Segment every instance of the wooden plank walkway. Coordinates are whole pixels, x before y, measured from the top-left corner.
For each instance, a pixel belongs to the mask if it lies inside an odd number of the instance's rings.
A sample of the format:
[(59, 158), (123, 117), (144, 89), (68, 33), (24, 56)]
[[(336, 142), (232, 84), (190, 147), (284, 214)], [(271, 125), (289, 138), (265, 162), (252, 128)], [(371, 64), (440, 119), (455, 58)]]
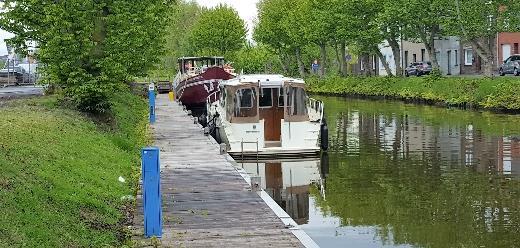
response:
[[(158, 95), (156, 105), (156, 113), (157, 121), (153, 126), (155, 145), (160, 148), (161, 172), (161, 182), (163, 213), (163, 235), (161, 241), (162, 247), (304, 247), (300, 241), (285, 225), (257, 193), (252, 191), (249, 185), (223, 154), (219, 155), (219, 147), (211, 138), (204, 136), (201, 128), (193, 122), (177, 103), (169, 102), (166, 95)], [(141, 196), (138, 196), (136, 214), (134, 218), (134, 234), (133, 239), (139, 248), (149, 246), (152, 242), (143, 238), (143, 221)]]

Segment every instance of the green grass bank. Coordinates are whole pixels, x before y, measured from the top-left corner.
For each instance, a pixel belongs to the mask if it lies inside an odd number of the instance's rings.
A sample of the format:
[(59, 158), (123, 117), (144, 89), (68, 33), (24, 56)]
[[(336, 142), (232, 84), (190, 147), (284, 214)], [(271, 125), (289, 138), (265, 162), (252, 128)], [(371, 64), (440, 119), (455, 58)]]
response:
[(438, 104), (495, 110), (501, 111), (505, 110), (512, 111), (516, 111), (520, 110), (520, 94), (517, 93), (520, 88), (520, 78), (516, 77), (478, 78), (446, 77), (437, 78), (428, 76), (408, 78), (386, 77), (348, 77), (344, 78), (335, 76), (322, 79), (313, 77), (307, 79), (308, 91), (319, 94), (329, 94), (351, 96), (358, 96), (373, 97), (423, 102), (431, 104)]
[[(102, 117), (90, 117), (60, 105), (55, 97), (49, 97), (11, 101), (0, 108), (0, 210), (0, 247), (119, 247), (127, 241), (128, 232), (124, 227), (134, 203), (124, 198), (135, 195), (139, 170), (139, 149), (149, 142), (147, 123), (147, 105), (144, 100), (130, 94), (122, 93), (113, 98), (112, 113)], [(118, 180), (120, 176), (127, 180), (123, 183)]]

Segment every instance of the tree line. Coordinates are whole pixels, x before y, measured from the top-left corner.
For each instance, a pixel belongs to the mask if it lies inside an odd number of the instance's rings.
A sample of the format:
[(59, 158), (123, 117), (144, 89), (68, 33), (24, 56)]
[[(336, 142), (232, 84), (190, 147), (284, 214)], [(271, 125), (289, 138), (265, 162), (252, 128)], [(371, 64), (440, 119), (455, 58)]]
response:
[(259, 11), (258, 23), (254, 33), (255, 40), (272, 48), (280, 56), (286, 70), (290, 67), (291, 57), (296, 62), (299, 74), (303, 77), (306, 73), (303, 66), (302, 53), (311, 45), (319, 48), (322, 76), (329, 67), (328, 51), (332, 50), (335, 54), (338, 73), (346, 76), (345, 53), (347, 47), (350, 52), (366, 57), (366, 55), (376, 55), (382, 62), (389, 75), (392, 75), (388, 63), (378, 47), (386, 40), (391, 49), (395, 60), (397, 75), (402, 76), (400, 44), (401, 39), (423, 43), (430, 57), (433, 68), (438, 70), (439, 66), (435, 49), (435, 40), (445, 36), (459, 36), (462, 42), (471, 44), (482, 61), (486, 74), (491, 74), (492, 68), (494, 38), (498, 32), (520, 31), (520, 5), (519, 1), (501, 0), (484, 1), (480, 0), (372, 0), (261, 0), (258, 5)]
[(244, 23), (233, 8), (223, 5), (210, 9), (203, 8), (192, 2), (182, 2), (177, 5), (176, 15), (170, 25), (168, 33), (172, 35), (168, 49), (174, 53), (173, 57), (189, 55), (223, 55), (232, 60), (237, 68), (249, 73), (264, 72), (277, 72), (304, 77), (308, 75), (310, 63), (319, 57), (320, 65), (320, 75), (337, 74), (344, 76), (348, 74), (348, 64), (345, 60), (347, 53), (359, 58), (366, 68), (370, 67), (370, 57), (375, 56), (380, 59), (388, 74), (393, 75), (388, 62), (379, 47), (385, 42), (392, 50), (397, 76), (402, 76), (400, 39), (424, 44), (435, 71), (439, 66), (436, 52), (435, 41), (447, 36), (459, 36), (462, 42), (472, 46), (482, 61), (485, 73), (491, 75), (493, 69), (495, 38), (497, 33), (520, 31), (520, 5), (519, 1), (501, 0), (484, 1), (480, 0), (302, 0), (261, 0), (258, 4), (258, 19), (254, 28), (252, 44), (245, 39), (247, 30)]
[(280, 72), (280, 64), (278, 63), (277, 56), (272, 50), (265, 45), (261, 44), (252, 44), (246, 38), (248, 30), (244, 21), (239, 16), (236, 10), (226, 5), (219, 5), (214, 8), (206, 8), (197, 4), (196, 2), (184, 1), (180, 1), (173, 9), (170, 22), (166, 29), (168, 34), (167, 41), (167, 53), (163, 58), (162, 68), (163, 74), (168, 75), (175, 71), (177, 66), (177, 58), (185, 56), (224, 56), (229, 63), (232, 63), (235, 68), (246, 73), (269, 72)]

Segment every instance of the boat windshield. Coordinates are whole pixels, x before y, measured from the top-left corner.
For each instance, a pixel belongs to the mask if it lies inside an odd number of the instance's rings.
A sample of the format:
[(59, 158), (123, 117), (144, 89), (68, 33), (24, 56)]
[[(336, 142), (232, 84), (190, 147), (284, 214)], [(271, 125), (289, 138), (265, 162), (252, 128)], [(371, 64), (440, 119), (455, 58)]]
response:
[[(255, 88), (241, 88), (236, 90), (234, 94), (228, 94), (226, 98), (227, 106), (227, 112), (229, 117), (235, 117), (239, 118), (244, 117), (256, 117), (258, 113), (257, 100), (257, 94)], [(239, 122), (239, 119), (234, 120)]]
[(289, 116), (306, 116), (307, 114), (307, 96), (304, 88), (298, 87), (294, 87), (290, 86), (285, 88), (285, 89), (287, 96), (287, 101), (286, 114)]

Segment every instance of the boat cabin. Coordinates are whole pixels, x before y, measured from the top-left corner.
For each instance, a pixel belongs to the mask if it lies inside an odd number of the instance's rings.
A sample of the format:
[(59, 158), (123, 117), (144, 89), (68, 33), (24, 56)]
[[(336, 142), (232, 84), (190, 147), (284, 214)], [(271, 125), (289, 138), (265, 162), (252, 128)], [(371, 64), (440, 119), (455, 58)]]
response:
[(261, 128), (253, 125), (253, 130), (245, 131), (251, 133), (258, 132), (260, 135), (263, 131), (263, 137), (258, 137), (264, 143), (264, 147), (282, 147), (282, 140), (289, 141), (291, 132), (283, 133), (284, 127), (290, 128), (291, 122), (294, 128), (300, 123), (319, 122), (322, 117), (312, 113), (316, 112), (309, 108), (311, 99), (308, 98), (305, 89), (305, 85), (304, 80), (285, 77), (281, 75), (242, 75), (237, 78), (225, 81), (220, 84), (219, 107), (222, 111), (221, 116), (227, 122), (234, 126), (238, 126), (243, 123), (245, 128), (251, 124), (263, 124)]
[(232, 67), (228, 64), (225, 63), (224, 57), (182, 57), (178, 59), (179, 72), (183, 74), (187, 74), (194, 75), (204, 73), (208, 68), (215, 67), (220, 67), (225, 69), (227, 73), (232, 73), (233, 71)]

